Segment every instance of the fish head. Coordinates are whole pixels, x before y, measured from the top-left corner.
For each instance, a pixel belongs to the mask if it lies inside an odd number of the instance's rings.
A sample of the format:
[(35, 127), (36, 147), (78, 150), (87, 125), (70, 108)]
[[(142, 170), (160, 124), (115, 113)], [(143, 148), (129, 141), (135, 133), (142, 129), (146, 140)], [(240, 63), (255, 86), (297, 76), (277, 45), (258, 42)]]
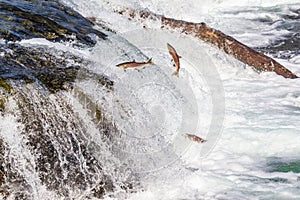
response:
[(186, 136), (188, 139), (193, 139), (194, 135), (190, 134), (187, 133)]
[(117, 68), (126, 69), (127, 68), (127, 64), (120, 64), (115, 66), (119, 67)]

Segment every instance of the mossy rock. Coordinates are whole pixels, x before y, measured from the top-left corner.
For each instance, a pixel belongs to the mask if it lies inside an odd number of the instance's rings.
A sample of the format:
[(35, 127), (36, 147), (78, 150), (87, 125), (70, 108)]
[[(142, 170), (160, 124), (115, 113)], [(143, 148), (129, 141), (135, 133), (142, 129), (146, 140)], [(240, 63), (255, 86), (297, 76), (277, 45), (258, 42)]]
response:
[[(106, 35), (99, 31), (94, 29), (94, 23), (80, 15), (80, 14), (68, 7), (62, 4), (57, 0), (31, 0), (29, 1), (17, 0), (15, 1), (8, 1), (0, 2), (0, 38), (10, 41), (16, 41), (24, 39), (37, 38), (45, 38), (52, 41), (72, 41), (72, 44), (80, 46), (93, 46), (96, 41), (90, 37), (90, 33), (96, 35), (100, 38), (105, 39)], [(66, 83), (74, 82), (78, 77), (78, 72), (81, 66), (87, 66), (87, 61), (79, 57), (67, 52), (62, 52), (55, 49), (52, 50), (48, 48), (38, 47), (33, 48), (21, 46), (16, 43), (7, 43), (5, 44), (0, 44), (0, 52), (5, 55), (0, 58), (0, 87), (9, 93), (13, 93), (11, 83), (20, 82), (25, 84), (37, 82), (46, 87), (51, 92), (56, 92), (65, 89)], [(93, 75), (88, 71), (85, 76), (88, 78), (98, 79), (99, 83), (111, 90), (114, 83), (104, 76)]]
[(96, 42), (88, 35), (92, 33), (103, 39), (107, 38), (105, 34), (93, 28), (94, 23), (80, 15), (80, 14), (68, 7), (62, 4), (57, 0), (33, 0), (29, 1), (19, 0), (14, 1), (8, 1), (0, 2), (0, 38), (12, 41), (16, 41), (24, 39), (37, 38), (45, 38), (52, 41), (74, 41), (74, 35), (79, 43), (77, 45), (83, 44), (89, 46), (93, 46)]
[(0, 95), (0, 112), (4, 112), (5, 108), (5, 102), (6, 102), (4, 98), (3, 99), (2, 95)]
[(12, 82), (14, 81), (18, 81), (26, 84), (39, 81), (37, 82), (46, 87), (51, 92), (57, 92), (61, 90), (65, 90), (65, 86), (78, 80), (87, 79), (91, 79), (95, 80), (109, 90), (113, 90), (113, 82), (107, 76), (100, 74), (96, 74), (86, 69), (81, 69), (86, 65), (90, 64), (90, 62), (78, 56), (76, 56), (69, 52), (65, 52), (55, 49), (39, 47), (34, 48), (26, 47), (16, 44), (0, 45), (0, 51), (4, 52), (9, 51), (13, 52), (13, 54), (7, 53), (0, 60), (0, 87), (12, 94), (12, 88), (8, 81)]
[[(6, 91), (10, 93), (12, 92), (12, 87), (8, 84), (7, 80), (3, 79), (5, 78), (0, 77), (0, 87), (4, 89)], [(1, 101), (0, 103), (1, 105)]]

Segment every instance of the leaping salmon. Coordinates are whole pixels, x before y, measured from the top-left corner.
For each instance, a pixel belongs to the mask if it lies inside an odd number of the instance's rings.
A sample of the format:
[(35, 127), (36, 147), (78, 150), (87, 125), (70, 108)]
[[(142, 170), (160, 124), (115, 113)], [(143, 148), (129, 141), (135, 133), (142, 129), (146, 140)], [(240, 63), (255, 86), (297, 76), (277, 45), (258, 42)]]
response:
[(176, 75), (177, 77), (179, 76), (179, 72), (180, 66), (179, 58), (181, 58), (181, 56), (179, 56), (174, 48), (175, 47), (173, 47), (168, 43), (167, 42), (167, 47), (169, 52), (173, 59), (176, 69), (175, 72), (171, 75)]
[(191, 140), (192, 141), (198, 142), (199, 143), (203, 143), (207, 141), (207, 140), (201, 138), (195, 135), (191, 134), (186, 134), (187, 138)]
[(137, 62), (134, 60), (130, 62), (126, 62), (118, 64), (116, 66), (123, 69), (133, 69), (142, 68), (146, 66), (146, 65), (153, 64), (152, 62), (152, 58), (151, 57), (148, 61), (144, 62)]

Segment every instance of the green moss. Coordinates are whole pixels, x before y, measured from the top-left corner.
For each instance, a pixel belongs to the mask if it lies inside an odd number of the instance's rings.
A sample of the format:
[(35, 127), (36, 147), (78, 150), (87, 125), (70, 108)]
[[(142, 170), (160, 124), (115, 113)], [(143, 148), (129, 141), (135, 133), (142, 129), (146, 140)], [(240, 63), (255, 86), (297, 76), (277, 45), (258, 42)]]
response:
[(54, 93), (59, 91), (61, 90), (65, 90), (65, 84), (69, 82), (74, 82), (76, 78), (76, 69), (72, 70), (64, 69), (60, 69), (52, 68), (42, 72), (41, 73), (37, 72), (37, 76), (38, 80), (52, 92)]
[(4, 78), (0, 77), (0, 87), (1, 87), (10, 93), (12, 92), (12, 88), (7, 82)]
[(38, 80), (46, 86), (49, 90), (50, 91), (54, 93), (60, 91), (58, 90), (62, 90), (64, 89), (63, 85), (64, 86), (65, 81), (62, 79), (57, 78), (54, 76), (43, 74), (39, 76), (38, 75)]
[(99, 108), (96, 108), (95, 112), (95, 116), (97, 120), (97, 121), (101, 121), (102, 117), (101, 112)]
[(0, 98), (0, 112), (3, 112), (5, 109), (5, 101), (3, 97), (1, 95)]

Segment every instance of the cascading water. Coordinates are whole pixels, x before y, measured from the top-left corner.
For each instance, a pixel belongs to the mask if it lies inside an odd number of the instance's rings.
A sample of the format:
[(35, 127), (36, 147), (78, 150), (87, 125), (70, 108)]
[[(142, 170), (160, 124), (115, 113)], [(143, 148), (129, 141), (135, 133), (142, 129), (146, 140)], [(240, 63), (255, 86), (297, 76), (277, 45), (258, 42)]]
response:
[[(46, 199), (75, 198), (73, 199), (101, 198), (105, 195), (113, 194), (119, 198), (126, 191), (137, 191), (142, 179), (155, 178), (154, 171), (182, 163), (179, 158), (189, 145), (185, 139), (184, 132), (196, 132), (198, 120), (208, 115), (198, 114), (197, 98), (208, 102), (201, 110), (209, 111), (209, 92), (201, 78), (197, 82), (198, 89), (207, 92), (195, 96), (195, 89), (189, 88), (189, 84), (195, 84), (192, 75), (182, 69), (181, 76), (186, 78), (181, 80), (171, 76), (172, 70), (167, 51), (163, 49), (165, 45), (164, 39), (177, 40), (178, 46), (187, 45), (177, 35), (165, 34), (157, 31), (143, 34), (146, 40), (153, 40), (151, 47), (140, 42), (131, 43), (133, 33), (122, 36), (104, 30), (91, 32), (90, 38), (75, 33), (76, 37), (63, 37), (64, 42), (60, 43), (48, 41), (44, 39), (24, 39), (20, 42), (10, 43), (4, 40), (2, 44), (2, 91), (1, 142), (2, 152), (1, 184), (3, 198)], [(153, 64), (140, 71), (124, 71), (115, 67), (116, 64), (128, 59), (144, 60), (153, 57)], [(6, 2), (5, 6), (25, 13), (28, 3), (19, 5)], [(48, 29), (54, 33), (49, 39), (57, 39), (56, 25)], [(33, 21), (25, 24), (37, 22), (30, 14), (26, 13), (27, 17)], [(22, 37), (36, 37), (34, 33), (26, 34)], [(160, 35), (161, 41), (155, 44), (156, 35)], [(96, 40), (96, 45), (89, 50), (89, 41), (94, 45)], [(174, 141), (179, 144), (174, 146)], [(61, 7), (55, 3), (55, 7)], [(106, 35), (104, 41), (102, 35)]]
[[(270, 1), (251, 0), (241, 4), (229, 0), (196, 2), (192, 0), (177, 3), (166, 1), (115, 1), (87, 0), (39, 1), (1, 0), (0, 21), (3, 25), (0, 30), (0, 98), (0, 198), (7, 199), (244, 199), (299, 199), (299, 144), (300, 139), (298, 119), (299, 113), (299, 80), (290, 80), (279, 77), (272, 73), (258, 73), (216, 49), (190, 36), (184, 36), (178, 32), (162, 31), (158, 22), (154, 20), (140, 23), (113, 12), (122, 8), (145, 9), (174, 18), (197, 22), (204, 21), (255, 48), (274, 56), (298, 75), (299, 54), (296, 41), (298, 26), (296, 20), (299, 16), (299, 3), (295, 1), (281, 1), (274, 7)], [(174, 69), (165, 44), (171, 43), (182, 57), (179, 77), (172, 76)], [(125, 70), (115, 67), (120, 63), (130, 61), (144, 62), (151, 58), (153, 63), (140, 70)], [(208, 140), (204, 144), (192, 143), (185, 137), (186, 133), (196, 134)]]

